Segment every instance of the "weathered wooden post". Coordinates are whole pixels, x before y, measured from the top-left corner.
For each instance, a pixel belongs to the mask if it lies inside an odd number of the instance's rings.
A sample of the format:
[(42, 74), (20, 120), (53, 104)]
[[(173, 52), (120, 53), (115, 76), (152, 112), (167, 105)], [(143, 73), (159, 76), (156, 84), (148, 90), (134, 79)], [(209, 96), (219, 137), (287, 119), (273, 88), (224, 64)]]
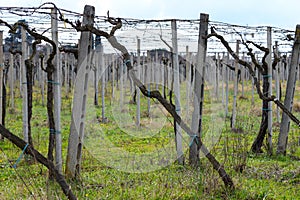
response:
[(69, 93), (69, 68), (70, 70), (69, 65), (69, 55), (68, 53), (64, 53), (64, 62), (65, 74), (64, 81), (65, 85), (65, 89), (66, 97), (68, 97)]
[(24, 28), (22, 26), (21, 28), (22, 47), (21, 66), (21, 71), (22, 95), (22, 101), (23, 127), (23, 131), (24, 141), (27, 142), (28, 142), (28, 102), (27, 85), (26, 70), (25, 61), (27, 58), (27, 49), (26, 32)]
[(55, 132), (54, 130), (55, 136), (55, 160), (56, 168), (61, 174), (62, 172), (62, 148), (61, 133), (60, 129), (61, 125), (60, 126), (61, 119), (60, 121), (61, 109), (61, 73), (60, 56), (58, 48), (58, 23), (57, 12), (56, 8), (52, 8), (51, 11), (52, 40), (56, 45), (56, 51), (57, 53), (54, 58), (53, 62), (54, 68), (53, 77), (54, 83), (53, 81), (54, 108), (54, 112)]
[[(245, 79), (244, 81), (245, 77), (245, 67), (244, 66), (240, 66), (241, 71), (240, 76), (242, 84), (242, 92), (241, 96), (244, 97), (245, 96), (244, 89), (244, 83)], [(245, 60), (245, 52), (243, 52), (243, 54), (242, 59)]]
[[(41, 72), (41, 77), (42, 79), (40, 87), (41, 87), (42, 103), (43, 107), (45, 104), (45, 86), (46, 74), (42, 69)], [(40, 65), (46, 66), (47, 65), (47, 61), (45, 60), (47, 60), (46, 56), (49, 56), (50, 52), (50, 47), (48, 44), (46, 47), (46, 54), (43, 59), (40, 60)]]
[[(296, 26), (295, 36), (295, 40), (292, 51), (292, 56), (289, 70), (289, 76), (287, 81), (285, 98), (284, 102), (284, 106), (290, 111), (292, 110), (295, 88), (297, 76), (297, 71), (299, 66), (300, 44), (300, 25)], [(278, 142), (277, 150), (277, 154), (286, 154), (286, 149), (287, 145), (288, 137), (290, 123), (290, 119), (283, 111), (282, 116), (282, 120), (280, 126), (280, 132)]]
[[(137, 100), (136, 104), (137, 108), (136, 106), (136, 126), (139, 127), (140, 127), (140, 89), (136, 86), (135, 85), (136, 89)], [(138, 79), (142, 78), (140, 76), (141, 71), (140, 60), (140, 40), (138, 37), (137, 42), (137, 75)]]
[(94, 73), (94, 105), (97, 106), (99, 105), (98, 98), (99, 91), (98, 90), (99, 75), (100, 63), (100, 55), (99, 55), (102, 47), (101, 43), (101, 39), (100, 36), (96, 36), (95, 39), (95, 49), (94, 58), (95, 62)]
[(222, 76), (222, 106), (225, 107), (225, 68), (228, 68), (223, 65), (225, 64), (222, 64), (222, 60), (224, 61), (224, 58), (225, 54), (223, 51), (222, 59), (221, 61), (220, 59), (220, 67), (223, 67), (221, 68), (222, 70), (222, 74), (221, 72)]
[[(172, 36), (172, 44), (173, 62), (173, 66), (174, 86), (175, 104), (175, 108), (176, 112), (179, 116), (181, 115), (180, 98), (180, 89), (179, 70), (178, 53), (177, 34), (177, 29), (176, 20), (172, 20), (171, 22)], [(184, 157), (182, 143), (182, 137), (180, 125), (176, 123), (176, 131), (175, 135), (176, 139), (177, 159), (179, 164), (184, 164)]]
[[(277, 98), (280, 98), (280, 62), (278, 63), (277, 64), (275, 68), (275, 86), (276, 94)], [(277, 123), (280, 123), (280, 110), (278, 106), (276, 106), (276, 113)], [(279, 56), (278, 45), (278, 41), (275, 41), (275, 53), (278, 57)]]
[[(0, 31), (0, 124), (2, 124), (3, 115), (2, 117), (3, 110), (4, 108), (2, 107), (6, 105), (3, 105), (3, 77), (4, 79), (3, 74), (4, 69), (3, 54), (3, 31)], [(1, 134), (0, 135), (0, 140), (3, 140), (3, 138)]]
[[(231, 128), (234, 129), (235, 127), (237, 107), (237, 103), (238, 87), (238, 73), (239, 65), (237, 60), (236, 59), (234, 63), (235, 65), (234, 82), (234, 94), (233, 98), (232, 113), (231, 124)], [(239, 48), (240, 40), (237, 40), (236, 43), (236, 55), (239, 56)]]
[(219, 99), (219, 80), (220, 76), (219, 78), (220, 68), (220, 57), (219, 52), (216, 56), (217, 61), (215, 67), (216, 67), (215, 82), (216, 83), (215, 86), (215, 96), (218, 101)]
[(191, 72), (190, 57), (189, 46), (186, 46), (186, 98), (187, 96), (186, 103), (186, 114), (187, 120), (188, 122), (190, 118), (189, 117), (189, 111), (190, 95), (191, 79)]
[(106, 82), (105, 77), (106, 77), (105, 68), (105, 60), (103, 47), (101, 43), (100, 42), (100, 47), (99, 51), (100, 50), (99, 54), (100, 58), (99, 57), (101, 72), (101, 98), (102, 114), (102, 122), (105, 123), (106, 123), (105, 110), (105, 80)]
[(189, 161), (192, 166), (198, 167), (200, 163), (199, 152), (197, 147), (198, 137), (201, 137), (202, 131), (202, 115), (204, 96), (204, 84), (205, 68), (205, 64), (207, 48), (207, 39), (206, 39), (208, 32), (208, 27), (209, 15), (201, 13), (200, 16), (200, 24), (198, 40), (198, 46), (197, 61), (195, 69), (194, 78), (194, 111), (192, 117), (192, 124), (191, 128), (195, 135), (190, 138), (190, 142)]
[[(272, 95), (272, 74), (273, 70), (272, 63), (272, 29), (271, 27), (267, 27), (267, 46), (269, 50), (269, 53), (267, 57), (268, 69), (268, 81), (269, 85), (268, 92), (268, 97), (271, 97)], [(268, 121), (267, 138), (268, 152), (271, 156), (273, 154), (272, 142), (272, 126), (273, 122), (272, 109), (272, 101), (269, 101), (268, 104)]]
[[(90, 53), (92, 49), (92, 34), (88, 31), (81, 33), (79, 44), (79, 50), (77, 66), (77, 73), (74, 91), (73, 107), (72, 112), (72, 119), (71, 123), (69, 139), (67, 156), (66, 169), (66, 176), (71, 178), (77, 177), (80, 173), (83, 140), (84, 136), (85, 117), (86, 111), (87, 94), (88, 86), (88, 81), (90, 69)], [(89, 25), (93, 26), (95, 13), (95, 7), (87, 5), (84, 7), (84, 11), (82, 25)]]
[(155, 52), (155, 56), (154, 69), (153, 67), (154, 71), (154, 76), (155, 86), (156, 90), (159, 90), (159, 80), (160, 72), (158, 66), (159, 68), (158, 62), (159, 64), (158, 57), (158, 50), (156, 50)]
[(10, 79), (9, 77), (10, 94), (10, 106), (13, 111), (15, 109), (14, 102), (14, 80), (15, 82), (14, 77), (14, 55), (12, 54), (10, 54), (9, 63), (10, 67), (9, 71), (9, 75)]
[(120, 76), (119, 74), (120, 81), (119, 79), (120, 83), (120, 106), (121, 108), (119, 109), (123, 110), (124, 96), (125, 93), (126, 95), (126, 91), (124, 85), (125, 84), (124, 81), (125, 83), (124, 78), (125, 74), (124, 73), (124, 68), (127, 66), (123, 66), (126, 64), (122, 63), (119, 63), (119, 70)]
[[(145, 86), (146, 84), (149, 91), (151, 90), (151, 58), (150, 51), (147, 51), (147, 64), (145, 70)], [(150, 102), (150, 98), (147, 98), (147, 113), (150, 118), (150, 109), (151, 107)]]
[(115, 72), (116, 64), (116, 60), (114, 55), (112, 55), (112, 78), (111, 82), (112, 94), (112, 99), (116, 98), (115, 97), (115, 87), (114, 89), (115, 83)]
[[(225, 66), (225, 114), (227, 118), (229, 112), (228, 108), (229, 100), (229, 70), (227, 66)], [(226, 63), (228, 63), (229, 59), (229, 54), (228, 52), (225, 59)]]
[[(251, 90), (251, 105), (254, 106), (255, 102), (254, 96), (255, 86), (254, 79), (252, 76), (251, 81), (252, 85)], [(252, 63), (252, 68), (255, 69), (255, 65), (256, 64)]]

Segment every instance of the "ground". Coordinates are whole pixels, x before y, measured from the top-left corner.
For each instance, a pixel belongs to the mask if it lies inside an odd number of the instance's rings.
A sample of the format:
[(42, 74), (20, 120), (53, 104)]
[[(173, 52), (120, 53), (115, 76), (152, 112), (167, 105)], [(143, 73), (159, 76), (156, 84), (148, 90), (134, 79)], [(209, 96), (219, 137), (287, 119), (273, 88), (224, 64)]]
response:
[[(211, 93), (212, 89), (206, 86), (203, 132), (204, 141), (232, 178), (236, 187), (235, 191), (230, 191), (225, 189), (222, 181), (205, 157), (201, 156), (201, 165), (199, 169), (193, 169), (188, 166), (188, 154), (189, 138), (184, 135), (183, 140), (184, 153), (186, 158), (184, 166), (177, 164), (174, 159), (176, 155), (172, 119), (157, 102), (151, 100), (152, 109), (149, 117), (147, 110), (147, 98), (141, 98), (142, 115), (141, 126), (143, 131), (136, 129), (133, 123), (135, 119), (135, 104), (129, 104), (129, 92), (125, 95), (124, 104), (124, 110), (116, 113), (116, 105), (120, 99), (117, 91), (115, 98), (111, 99), (111, 87), (106, 89), (106, 111), (107, 123), (101, 123), (101, 106), (96, 107), (92, 106), (88, 107), (85, 144), (83, 152), (81, 175), (79, 180), (68, 180), (79, 199), (300, 199), (300, 167), (299, 128), (291, 122), (291, 126), (287, 156), (267, 155), (264, 147), (264, 153), (257, 155), (249, 152), (251, 145), (259, 129), (261, 106), (261, 102), (255, 93), (255, 104), (251, 106), (251, 91), (250, 82), (246, 82), (244, 97), (238, 99), (237, 127), (239, 131), (231, 131), (230, 126), (230, 119), (231, 103), (229, 105), (229, 115), (226, 116), (221, 102), (222, 98), (221, 88), (218, 101)], [(48, 180), (46, 168), (37, 163), (26, 154), (21, 160), (16, 168), (12, 168), (22, 151), (6, 140), (0, 143), (0, 193), (1, 199), (55, 199), (66, 199), (57, 183)], [(46, 156), (48, 136), (46, 107), (42, 104), (39, 88), (34, 87), (32, 131), (35, 148)], [(9, 104), (6, 122), (6, 127), (15, 134), (22, 137), (22, 123), (21, 100), (18, 89), (15, 89), (15, 108), (11, 109)], [(66, 158), (67, 146), (72, 103), (71, 95), (63, 92), (62, 105), (62, 120), (61, 131), (63, 143), (63, 158)], [(182, 114), (184, 119), (191, 123), (191, 112), (186, 110), (187, 106), (184, 83), (182, 85)], [(274, 111), (273, 143), (275, 152), (279, 129)], [(295, 111), (300, 101), (300, 92), (295, 92)], [(231, 89), (228, 102), (232, 102), (233, 91)], [(299, 84), (295, 91), (300, 91)], [(299, 112), (295, 112), (296, 116), (300, 117)], [(156, 158), (152, 152), (159, 154)], [(192, 110), (192, 105), (188, 107)]]

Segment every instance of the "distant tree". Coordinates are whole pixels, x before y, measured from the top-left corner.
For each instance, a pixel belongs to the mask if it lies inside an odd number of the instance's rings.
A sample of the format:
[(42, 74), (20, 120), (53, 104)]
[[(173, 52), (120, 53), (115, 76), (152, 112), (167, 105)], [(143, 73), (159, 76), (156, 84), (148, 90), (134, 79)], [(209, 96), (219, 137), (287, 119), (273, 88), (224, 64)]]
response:
[[(16, 50), (21, 51), (21, 41), (22, 43), (21, 34), (21, 26), (19, 25), (14, 32), (9, 31), (9, 36), (4, 39), (4, 52), (8, 52), (10, 48), (12, 48)], [(31, 47), (34, 39), (34, 37), (27, 33), (26, 34), (26, 40), (29, 46)], [(25, 21), (27, 20), (20, 20), (16, 23), (23, 23), (27, 25), (29, 24)]]

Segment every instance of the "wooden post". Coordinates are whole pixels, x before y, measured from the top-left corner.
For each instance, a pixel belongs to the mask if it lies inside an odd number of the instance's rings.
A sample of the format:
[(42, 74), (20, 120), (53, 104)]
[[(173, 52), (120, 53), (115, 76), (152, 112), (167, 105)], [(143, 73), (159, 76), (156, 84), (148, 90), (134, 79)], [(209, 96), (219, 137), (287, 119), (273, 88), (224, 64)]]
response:
[[(220, 68), (222, 65), (222, 74), (221, 72), (222, 80), (222, 106), (225, 107), (225, 83), (224, 85), (225, 81), (225, 72), (226, 74), (225, 69), (228, 68), (223, 65), (222, 64), (221, 59), (220, 61)], [(224, 62), (225, 54), (223, 51), (222, 59)]]
[(105, 123), (106, 123), (105, 110), (105, 79), (106, 75), (105, 70), (105, 62), (104, 58), (105, 59), (104, 55), (103, 48), (102, 44), (100, 42), (100, 53), (99, 51), (100, 59), (101, 77), (100, 75), (101, 79), (101, 97), (102, 113), (101, 111), (102, 115), (102, 122)]
[(127, 66), (122, 60), (122, 70), (121, 68), (122, 72), (123, 76), (122, 75), (123, 83), (123, 98), (121, 102), (124, 103), (126, 100), (126, 96), (127, 96), (126, 92), (127, 88), (128, 76)]
[[(292, 51), (292, 56), (289, 71), (289, 76), (287, 81), (285, 98), (284, 102), (284, 106), (290, 111), (292, 110), (294, 94), (295, 90), (297, 74), (299, 62), (300, 48), (300, 25), (296, 26), (295, 36), (295, 40)], [(277, 154), (286, 154), (286, 149), (287, 145), (290, 122), (289, 118), (283, 111), (282, 116), (282, 120), (280, 126), (280, 130), (277, 149)]]
[(9, 72), (10, 76), (8, 77), (10, 77), (9, 81), (10, 89), (10, 106), (13, 111), (15, 109), (14, 102), (14, 80), (15, 82), (14, 73), (14, 55), (12, 54), (10, 54), (9, 63), (10, 63), (10, 67)]
[[(231, 128), (234, 129), (235, 127), (237, 107), (237, 103), (238, 87), (238, 73), (239, 65), (237, 61), (237, 60), (234, 61), (235, 65), (234, 82), (234, 93), (233, 100), (232, 113), (231, 124)], [(240, 40), (237, 40), (236, 43), (236, 55), (239, 56), (239, 48)]]
[[(242, 66), (240, 67), (241, 71), (240, 76), (242, 84), (242, 97), (244, 97), (245, 96), (244, 91), (244, 84), (245, 74), (245, 70), (244, 66)], [(242, 58), (245, 62), (245, 52), (243, 52), (243, 56)]]
[[(145, 70), (146, 77), (145, 78), (145, 85), (147, 85), (149, 92), (151, 89), (151, 83), (150, 85), (151, 81), (151, 58), (150, 51), (147, 51), (147, 66)], [(150, 103), (150, 98), (147, 98), (147, 113), (150, 118), (150, 110), (151, 106)]]
[(98, 97), (99, 93), (98, 86), (99, 77), (100, 61), (100, 44), (98, 44), (97, 37), (96, 38), (96, 42), (95, 46), (96, 48), (94, 52), (94, 59), (95, 63), (94, 68), (94, 105), (97, 106), (99, 105), (99, 101)]
[[(86, 107), (87, 97), (88, 81), (90, 69), (90, 53), (92, 49), (92, 35), (89, 31), (81, 33), (79, 44), (79, 50), (77, 66), (77, 73), (74, 91), (72, 115), (70, 131), (68, 147), (66, 167), (66, 176), (72, 178), (78, 177), (80, 173), (81, 163), (82, 150), (84, 134)], [(85, 5), (84, 10), (82, 25), (93, 25), (94, 21), (95, 9), (93, 6)]]
[[(254, 79), (252, 76), (251, 81), (252, 85), (251, 90), (251, 98), (252, 96), (251, 101), (251, 105), (254, 106), (255, 102), (254, 96), (255, 86)], [(252, 68), (255, 69), (255, 65), (256, 64), (252, 63)]]
[[(130, 77), (128, 73), (128, 77), (130, 86), (130, 97), (131, 95), (129, 102), (131, 101), (134, 102), (134, 98), (133, 98), (134, 96), (134, 92), (135, 94), (136, 89), (135, 85), (131, 77), (131, 75)], [(134, 56), (135, 55), (131, 55), (130, 58), (130, 62), (133, 63), (135, 62), (133, 60)]]
[(124, 92), (126, 95), (126, 91), (124, 91), (124, 87), (125, 89), (124, 84), (125, 84), (124, 81), (124, 69), (125, 65), (124, 67), (125, 64), (123, 63), (119, 63), (120, 82), (120, 106), (121, 108), (119, 109), (123, 110), (124, 96)]
[(216, 85), (215, 86), (215, 90), (216, 100), (219, 100), (219, 81), (220, 65), (220, 57), (219, 53), (215, 55), (217, 56), (216, 57), (217, 61), (215, 66), (216, 68), (216, 74), (214, 75), (215, 77), (215, 81)]
[(197, 137), (201, 138), (202, 130), (202, 115), (204, 96), (204, 83), (205, 69), (205, 65), (207, 46), (207, 39), (205, 39), (208, 33), (208, 27), (209, 15), (201, 13), (200, 16), (200, 24), (198, 40), (198, 46), (197, 61), (195, 69), (194, 78), (194, 111), (192, 117), (192, 127), (191, 125), (192, 131), (196, 134), (190, 138), (190, 144), (189, 159), (191, 166), (198, 167), (200, 163), (198, 146), (197, 143)]
[(159, 78), (160, 72), (158, 66), (159, 68), (158, 62), (159, 64), (158, 57), (158, 52), (156, 49), (155, 54), (155, 60), (153, 70), (154, 68), (154, 76), (155, 86), (156, 90), (159, 90)]
[[(45, 104), (45, 84), (46, 74), (42, 69), (41, 71), (41, 75), (42, 79), (41, 84), (41, 88), (42, 102), (43, 107)], [(47, 60), (46, 56), (47, 56), (48, 57), (50, 53), (50, 47), (48, 44), (46, 47), (46, 55), (44, 57), (43, 61), (42, 59), (40, 65), (46, 66), (47, 65), (47, 61), (45, 60)]]
[(53, 63), (55, 69), (54, 70), (53, 77), (54, 83), (53, 87), (54, 103), (54, 112), (55, 132), (55, 166), (57, 170), (61, 173), (62, 173), (62, 152), (61, 129), (60, 121), (61, 109), (61, 75), (60, 54), (58, 48), (58, 23), (57, 12), (56, 8), (52, 8), (51, 11), (51, 15), (52, 39), (56, 45), (56, 51), (57, 53), (54, 58)]
[[(277, 98), (280, 98), (280, 77), (279, 73), (280, 69), (280, 63), (281, 62), (277, 63), (275, 70), (275, 84), (276, 94)], [(276, 113), (277, 123), (280, 123), (280, 109), (277, 105), (276, 107)], [(279, 56), (278, 45), (278, 41), (275, 41), (275, 53), (278, 57)]]
[(113, 54), (112, 56), (112, 81), (111, 79), (112, 83), (111, 81), (112, 86), (111, 84), (112, 90), (112, 99), (114, 99), (115, 95), (115, 87), (114, 89), (115, 82), (114, 84), (115, 78), (115, 74), (116, 60)]
[[(0, 124), (2, 124), (3, 115), (2, 117), (3, 110), (5, 105), (3, 105), (3, 77), (4, 79), (3, 74), (4, 69), (3, 54), (3, 31), (0, 31)], [(3, 138), (1, 134), (0, 135), (0, 140), (3, 140)]]
[(189, 111), (190, 95), (191, 79), (191, 74), (190, 69), (191, 71), (190, 59), (189, 46), (186, 46), (186, 98), (187, 96), (186, 101), (186, 117), (188, 122), (190, 118), (189, 117)]
[(161, 83), (161, 94), (165, 95), (164, 94), (165, 82), (164, 76), (165, 78), (164, 70), (165, 72), (165, 67), (162, 60), (164, 57), (164, 53), (163, 51), (162, 56), (160, 62), (160, 73), (159, 71), (161, 79), (160, 85)]
[[(136, 107), (137, 105), (136, 114), (136, 126), (139, 127), (140, 127), (140, 90), (136, 85), (136, 92), (137, 98)], [(142, 78), (140, 76), (141, 71), (140, 60), (140, 40), (138, 37), (137, 42), (137, 75), (138, 79)]]
[[(229, 70), (227, 66), (225, 66), (225, 113), (226, 117), (227, 117), (229, 113), (228, 109), (229, 99)], [(228, 63), (229, 59), (229, 53), (227, 53), (226, 59), (226, 63)]]
[[(267, 57), (268, 69), (268, 80), (269, 84), (268, 93), (268, 97), (271, 97), (272, 95), (272, 74), (273, 70), (272, 63), (272, 29), (271, 27), (267, 27), (267, 46), (269, 50), (269, 53)], [(269, 101), (268, 104), (268, 123), (267, 138), (268, 152), (271, 156), (273, 154), (272, 151), (272, 126), (273, 122), (272, 109), (272, 101)]]
[(24, 141), (27, 142), (28, 142), (28, 104), (27, 85), (26, 70), (25, 61), (27, 58), (27, 49), (26, 32), (24, 28), (22, 26), (21, 28), (22, 47), (21, 67), (21, 72), (22, 94), (22, 103), (23, 125), (23, 131)]
[(65, 53), (65, 89), (67, 98), (69, 95), (70, 89), (69, 85), (70, 87), (69, 83), (70, 79), (70, 64), (69, 62), (70, 58), (69, 53)]
[[(175, 104), (175, 108), (176, 112), (179, 116), (181, 115), (180, 100), (180, 90), (179, 71), (178, 53), (177, 34), (177, 29), (176, 20), (172, 20), (171, 22), (172, 36), (172, 40), (173, 60), (173, 64), (174, 86)], [(184, 164), (184, 157), (182, 143), (182, 137), (180, 125), (176, 123), (175, 125), (176, 127), (176, 131), (175, 135), (176, 139), (177, 158), (179, 164)]]

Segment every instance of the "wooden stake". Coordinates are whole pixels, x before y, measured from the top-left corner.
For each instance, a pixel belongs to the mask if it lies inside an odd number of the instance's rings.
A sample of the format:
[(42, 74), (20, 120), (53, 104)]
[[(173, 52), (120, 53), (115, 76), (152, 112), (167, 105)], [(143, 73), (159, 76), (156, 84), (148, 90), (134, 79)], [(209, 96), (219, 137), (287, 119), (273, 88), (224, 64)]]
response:
[(192, 166), (198, 167), (200, 163), (199, 155), (199, 151), (197, 148), (197, 137), (201, 138), (202, 130), (202, 114), (204, 98), (204, 82), (205, 70), (205, 66), (207, 47), (207, 41), (206, 37), (208, 32), (208, 27), (209, 15), (200, 13), (200, 24), (198, 41), (198, 45), (197, 62), (194, 75), (194, 111), (192, 117), (192, 131), (196, 134), (190, 138), (190, 142), (189, 161)]
[[(234, 93), (233, 100), (232, 113), (231, 124), (231, 128), (233, 129), (235, 128), (237, 107), (237, 103), (238, 87), (238, 73), (239, 65), (236, 59), (235, 61), (235, 65), (234, 82)], [(239, 48), (240, 40), (237, 40), (236, 43), (236, 54), (238, 57), (239, 53)]]
[[(176, 20), (172, 20), (171, 22), (172, 36), (172, 40), (173, 60), (173, 64), (174, 86), (175, 104), (175, 108), (176, 112), (179, 116), (181, 115), (180, 98), (180, 90), (179, 71), (178, 53), (177, 34), (177, 29)], [(176, 143), (177, 155), (178, 163), (180, 164), (184, 164), (184, 157), (182, 143), (182, 137), (180, 125), (176, 123), (176, 134), (175, 132), (176, 138)]]
[[(269, 86), (268, 93), (268, 97), (271, 97), (272, 95), (272, 74), (273, 70), (272, 63), (272, 29), (271, 27), (267, 27), (267, 46), (269, 50), (269, 53), (267, 57), (268, 69), (268, 78)], [(268, 124), (267, 135), (267, 139), (268, 151), (269, 155), (271, 155), (273, 154), (272, 145), (272, 126), (273, 122), (272, 109), (272, 101), (269, 101), (268, 104)]]
[[(145, 81), (145, 85), (147, 85), (148, 89), (149, 92), (151, 89), (151, 83), (150, 85), (151, 81), (151, 60), (150, 51), (147, 51), (147, 65), (146, 65), (147, 67), (145, 69), (145, 75), (146, 73), (145, 79), (146, 83)], [(151, 107), (150, 102), (150, 98), (147, 98), (147, 113), (150, 118), (150, 109)]]
[[(137, 98), (136, 107), (137, 105), (136, 110), (136, 126), (139, 127), (140, 127), (140, 90), (136, 85), (136, 92)], [(137, 39), (137, 75), (138, 79), (142, 78), (140, 76), (141, 71), (140, 62), (140, 39)]]
[(61, 75), (60, 54), (58, 48), (58, 29), (57, 12), (56, 8), (52, 8), (54, 9), (51, 9), (51, 15), (52, 39), (56, 45), (56, 51), (57, 53), (54, 58), (53, 63), (55, 69), (54, 70), (53, 77), (54, 83), (53, 87), (54, 103), (54, 111), (55, 133), (55, 166), (57, 170), (61, 173), (62, 173), (62, 150), (61, 129), (61, 124), (60, 126), (61, 120), (60, 121), (61, 113), (61, 84), (62, 86), (61, 79)]
[(189, 46), (186, 46), (186, 98), (187, 96), (186, 103), (186, 117), (188, 122), (190, 118), (189, 117), (189, 111), (190, 95), (191, 79), (191, 70), (190, 59)]
[[(66, 167), (66, 176), (72, 178), (78, 177), (80, 173), (82, 152), (84, 133), (85, 120), (86, 108), (87, 97), (88, 81), (90, 69), (90, 53), (92, 49), (92, 34), (89, 32), (82, 32), (80, 38), (79, 45), (79, 49), (77, 69), (77, 78), (75, 83), (73, 104), (72, 117), (69, 139), (68, 148)], [(87, 5), (84, 7), (84, 11), (82, 25), (89, 25), (93, 26), (95, 13), (95, 7)]]
[[(2, 108), (6, 105), (3, 105), (3, 77), (4, 79), (3, 74), (4, 69), (3, 54), (3, 31), (0, 31), (0, 124), (2, 124), (3, 114), (2, 116), (3, 110), (5, 108)], [(1, 134), (0, 135), (0, 140), (3, 140), (3, 138)]]
[[(300, 48), (300, 25), (296, 25), (295, 37), (295, 41), (293, 46), (291, 64), (290, 62), (290, 67), (289, 76), (287, 81), (285, 98), (284, 102), (284, 106), (290, 111), (292, 110), (294, 94), (295, 91), (297, 72), (299, 64)], [(278, 141), (277, 152), (279, 154), (286, 154), (287, 143), (290, 124), (290, 119), (283, 111), (282, 116), (282, 120), (280, 126), (280, 132)]]
[(28, 104), (27, 85), (26, 70), (25, 61), (27, 58), (27, 49), (26, 32), (24, 28), (22, 26), (21, 28), (22, 46), (21, 66), (21, 73), (22, 95), (22, 102), (23, 122), (23, 131), (24, 141), (27, 142), (28, 142)]
[[(277, 63), (275, 70), (275, 85), (276, 95), (279, 99), (280, 97), (280, 72), (279, 74), (280, 68), (280, 63), (281, 62)], [(280, 109), (277, 105), (276, 107), (276, 113), (277, 123), (280, 123)], [(276, 41), (275, 44), (275, 52), (277, 56), (279, 56), (278, 45), (278, 41)]]
[[(229, 99), (229, 70), (227, 66), (225, 66), (225, 113), (226, 117), (227, 117), (229, 113), (228, 109)], [(225, 59), (227, 64), (229, 61), (229, 53), (228, 52), (226, 57)]]
[(99, 53), (100, 57), (100, 61), (99, 59), (100, 63), (101, 73), (100, 78), (101, 76), (101, 97), (102, 113), (102, 122), (105, 123), (106, 123), (105, 110), (105, 79), (106, 75), (105, 70), (105, 59), (104, 55), (103, 48), (102, 44), (100, 44), (100, 55)]
[(9, 78), (10, 91), (10, 103), (11, 101), (10, 106), (13, 111), (15, 109), (14, 102), (14, 80), (15, 82), (14, 73), (14, 55), (12, 54), (10, 54), (10, 58), (9, 60), (10, 66), (9, 73), (10, 77), (9, 75), (10, 79)]

